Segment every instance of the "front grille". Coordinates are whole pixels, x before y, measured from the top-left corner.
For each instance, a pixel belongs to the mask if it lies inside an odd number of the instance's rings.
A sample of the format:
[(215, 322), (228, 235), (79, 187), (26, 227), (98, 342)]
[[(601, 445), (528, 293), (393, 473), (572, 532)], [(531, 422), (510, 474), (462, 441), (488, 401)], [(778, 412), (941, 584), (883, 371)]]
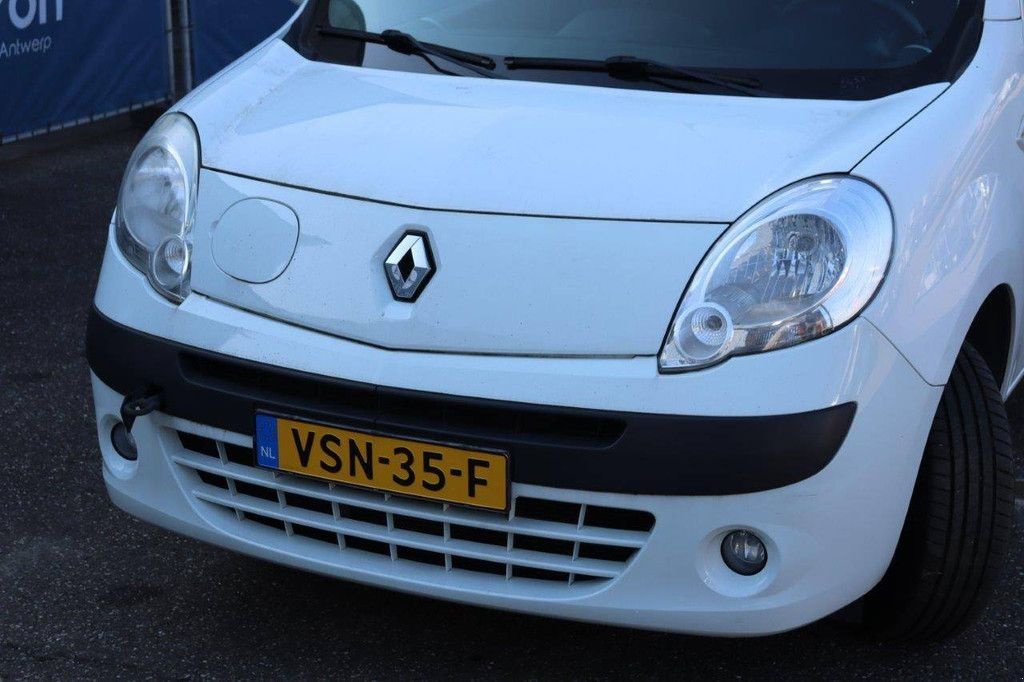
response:
[(385, 570), (400, 578), (404, 569), (418, 580), (446, 580), (453, 574), (473, 574), (476, 578), (507, 583), (505, 589), (546, 587), (578, 591), (598, 588), (621, 575), (649, 537), (656, 519), (649, 512), (514, 495), (510, 513), (506, 515), (405, 498), (322, 482), (255, 467), (250, 438), (225, 434), (214, 440), (211, 429), (174, 419), (165, 433), (173, 450), (172, 458), (190, 481), (189, 490), (214, 522), (231, 527), (224, 529), (257, 542), (277, 542), (282, 549), (314, 551), (318, 560), (344, 567), (351, 558), (375, 557), (386, 562)]
[(191, 353), (184, 353), (179, 357), (183, 373), (192, 383), (237, 395), (246, 395), (261, 403), (300, 407), (302, 411), (344, 416), (347, 422), (427, 432), (507, 443), (528, 443), (546, 446), (601, 449), (613, 446), (623, 435), (627, 425), (620, 419), (583, 413), (577, 410), (521, 405), (404, 391), (333, 379), (286, 373), (264, 366), (252, 366), (239, 361), (226, 361)]

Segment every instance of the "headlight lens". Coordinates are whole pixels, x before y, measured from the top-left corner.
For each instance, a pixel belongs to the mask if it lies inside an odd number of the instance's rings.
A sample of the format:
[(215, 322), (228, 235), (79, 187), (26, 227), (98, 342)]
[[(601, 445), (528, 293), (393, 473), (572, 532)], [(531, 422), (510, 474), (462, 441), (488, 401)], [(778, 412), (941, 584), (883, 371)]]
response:
[(708, 254), (685, 293), (659, 359), (661, 371), (676, 372), (704, 368), (733, 356), (780, 349), (829, 334), (857, 316), (871, 300), (885, 276), (892, 250), (894, 228), (891, 207), (878, 189), (866, 182), (852, 177), (825, 177), (798, 184), (767, 199), (732, 226)]
[(162, 117), (144, 138), (130, 159), (119, 196), (116, 221), (116, 238), (118, 246), (127, 259), (147, 276), (154, 288), (170, 300), (180, 302), (190, 293), (190, 274), (192, 237), (199, 169), (199, 152), (198, 135), (190, 119), (181, 114), (172, 113)]

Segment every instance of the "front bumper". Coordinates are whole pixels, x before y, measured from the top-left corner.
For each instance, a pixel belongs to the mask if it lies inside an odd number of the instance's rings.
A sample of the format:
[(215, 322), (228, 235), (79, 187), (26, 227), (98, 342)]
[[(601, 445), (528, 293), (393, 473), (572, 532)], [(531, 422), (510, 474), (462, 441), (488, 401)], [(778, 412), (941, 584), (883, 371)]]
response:
[[(456, 512), (396, 498), (375, 497), (254, 470), (236, 456), (251, 443), (251, 435), (216, 413), (155, 414), (136, 423), (140, 460), (129, 463), (115, 454), (109, 438), (125, 392), (92, 377), (106, 484), (114, 502), (133, 514), (164, 527), (250, 555), (341, 578), (468, 603), (560, 617), (672, 631), (724, 635), (767, 634), (792, 629), (826, 616), (865, 594), (884, 575), (899, 536), (940, 389), (926, 384), (873, 326), (860, 320), (825, 340), (762, 356), (735, 359), (704, 372), (672, 377), (658, 376), (655, 359), (545, 359), (403, 353), (366, 347), (249, 314), (196, 295), (177, 308), (156, 297), (112, 249), (108, 251), (96, 302), (100, 314), (117, 324), (175, 344), (284, 369), (386, 387), (483, 400), (609, 413), (745, 419), (818, 412), (856, 403), (856, 415), (847, 435), (821, 465), (779, 485), (763, 483), (739, 494), (638, 494), (605, 486), (538, 485), (535, 479), (514, 482), (513, 497), (549, 516)], [(749, 527), (767, 540), (770, 560), (765, 572), (749, 579), (730, 573), (720, 558), (719, 545), (726, 532)], [(773, 433), (760, 453), (744, 453), (754, 471), (786, 470), (777, 460), (806, 448), (808, 439), (798, 430)], [(686, 454), (687, 462), (729, 462), (715, 470), (718, 484), (731, 467), (737, 481), (751, 481), (742, 460), (727, 459), (708, 439)], [(499, 548), (495, 533), (508, 541)]]
[(708, 417), (588, 410), (458, 397), (378, 386), (287, 370), (169, 342), (119, 325), (94, 309), (88, 323), (88, 354), (90, 367), (100, 380), (124, 396), (159, 393), (165, 414), (252, 437), (256, 410), (298, 415), (357, 428), (384, 431), (407, 438), (466, 443), (512, 454), (512, 482), (582, 490), (650, 495), (731, 495), (771, 490), (803, 481), (823, 470), (831, 462), (849, 431), (857, 406), (852, 402), (803, 414), (747, 417)]

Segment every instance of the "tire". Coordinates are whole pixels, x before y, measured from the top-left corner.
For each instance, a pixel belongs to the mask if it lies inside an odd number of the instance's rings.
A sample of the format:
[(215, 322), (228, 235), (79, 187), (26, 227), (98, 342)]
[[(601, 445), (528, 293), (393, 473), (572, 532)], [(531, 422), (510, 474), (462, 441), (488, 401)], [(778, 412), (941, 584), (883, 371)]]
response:
[(986, 363), (974, 348), (966, 343), (957, 359), (950, 381), (945, 389), (932, 426), (904, 528), (893, 561), (879, 585), (864, 599), (863, 624), (871, 635), (889, 640), (929, 641), (947, 638), (976, 620), (998, 580), (1005, 558), (1014, 518), (1013, 450), (1007, 416), (998, 385)]

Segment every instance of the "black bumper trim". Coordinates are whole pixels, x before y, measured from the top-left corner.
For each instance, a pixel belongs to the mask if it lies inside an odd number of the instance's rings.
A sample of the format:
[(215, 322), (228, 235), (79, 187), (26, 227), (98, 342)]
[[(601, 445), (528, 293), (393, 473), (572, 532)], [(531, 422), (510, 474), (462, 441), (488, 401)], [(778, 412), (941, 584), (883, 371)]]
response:
[(90, 367), (100, 380), (122, 395), (155, 388), (163, 392), (163, 413), (250, 436), (256, 408), (292, 413), (351, 426), (382, 429), (401, 437), (444, 440), (511, 452), (513, 482), (567, 489), (647, 495), (732, 495), (765, 491), (798, 483), (822, 471), (832, 460), (848, 435), (856, 410), (855, 402), (803, 414), (751, 417), (697, 417), (602, 411), (523, 404), (403, 390), (314, 375), (248, 361), (174, 343), (120, 325), (93, 308), (88, 324), (87, 353)]

